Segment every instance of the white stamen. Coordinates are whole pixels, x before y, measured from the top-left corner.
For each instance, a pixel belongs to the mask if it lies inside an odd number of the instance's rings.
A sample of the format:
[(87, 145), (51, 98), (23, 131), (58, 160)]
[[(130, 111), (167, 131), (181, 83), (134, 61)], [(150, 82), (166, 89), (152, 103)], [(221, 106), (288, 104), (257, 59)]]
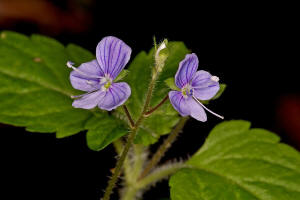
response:
[(224, 117), (220, 115), (219, 115), (205, 107), (198, 99), (193, 96), (192, 96), (194, 100), (206, 110), (216, 116), (222, 119), (224, 119)]
[(74, 63), (70, 61), (67, 61), (66, 65), (70, 68), (73, 68), (73, 65)]
[(219, 77), (215, 76), (213, 76), (210, 78), (212, 81), (219, 82)]
[(84, 72), (78, 69), (73, 66), (74, 63), (70, 61), (69, 61), (66, 63), (67, 67), (68, 67), (81, 74), (82, 75), (83, 75), (89, 78), (103, 78), (100, 76), (96, 76), (88, 74), (87, 74)]

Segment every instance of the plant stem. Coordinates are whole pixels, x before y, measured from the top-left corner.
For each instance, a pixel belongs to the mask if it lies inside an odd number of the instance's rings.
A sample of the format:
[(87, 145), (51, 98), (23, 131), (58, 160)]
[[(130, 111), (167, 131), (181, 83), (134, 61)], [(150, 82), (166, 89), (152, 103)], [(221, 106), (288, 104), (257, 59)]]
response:
[(155, 82), (157, 78), (158, 74), (159, 73), (154, 73), (157, 74), (153, 76), (150, 83), (147, 94), (146, 99), (142, 113), (141, 117), (139, 118), (144, 118), (144, 114), (146, 113), (150, 103), (154, 87), (155, 87)]
[(163, 143), (156, 152), (144, 170), (141, 174), (138, 180), (140, 180), (142, 179), (151, 171), (153, 167), (157, 165), (157, 164), (161, 159), (165, 153), (170, 147), (171, 145), (175, 140), (184, 126), (186, 122), (188, 119), (188, 117), (184, 117), (183, 119), (182, 117), (176, 126), (164, 141)]
[(130, 114), (126, 105), (124, 105), (122, 106), (125, 113), (127, 117), (130, 124), (131, 129), (133, 126), (134, 128), (134, 122)]
[(127, 187), (125, 191), (123, 197), (122, 195), (122, 200), (133, 200), (136, 196), (138, 191), (144, 189), (150, 185), (163, 179), (169, 176), (174, 173), (178, 170), (182, 168), (186, 167), (186, 165), (182, 163), (171, 163), (173, 164), (169, 164), (156, 169), (156, 170), (147, 176), (129, 187)]
[(127, 187), (125, 191), (124, 190), (124, 194), (122, 194), (121, 199), (122, 200), (134, 200), (136, 196), (138, 189), (136, 187), (130, 186), (132, 187)]
[(168, 95), (166, 95), (162, 101), (153, 108), (151, 109), (145, 113), (145, 116), (149, 116), (151, 114), (156, 110), (168, 100)]
[(132, 144), (137, 132), (137, 129), (135, 128), (133, 128), (131, 133), (129, 134), (126, 145), (125, 146), (120, 158), (118, 160), (115, 168), (115, 172), (114, 172), (112, 177), (109, 182), (104, 195), (103, 200), (109, 200), (110, 198), (111, 193), (115, 186), (115, 182), (116, 183), (121, 172), (122, 167), (125, 160), (128, 152)]
[(155, 86), (155, 82), (158, 76), (158, 72), (155, 72), (152, 76), (152, 78), (148, 89), (146, 98), (144, 106), (142, 112), (133, 127), (131, 127), (131, 132), (128, 137), (126, 144), (122, 153), (121, 156), (117, 162), (115, 169), (115, 171), (112, 176), (112, 177), (109, 182), (104, 194), (103, 200), (109, 200), (110, 196), (121, 173), (121, 170), (130, 148), (131, 147), (138, 130), (139, 127), (145, 117), (144, 115), (148, 109), (151, 99), (153, 90)]
[(137, 189), (141, 189), (144, 188), (150, 184), (152, 184), (164, 178), (165, 178), (174, 173), (178, 170), (187, 166), (183, 163), (179, 162), (180, 163), (174, 163), (167, 165), (163, 166), (160, 168), (158, 168), (150, 174), (139, 181), (136, 185), (137, 185)]
[[(128, 181), (131, 176), (132, 169), (130, 159), (129, 161), (128, 156), (125, 160), (123, 166), (124, 164), (124, 171), (125, 179)], [(123, 141), (120, 139), (119, 139), (115, 141), (114, 140), (113, 144), (118, 155), (121, 156), (122, 152), (123, 152), (124, 146)]]
[(143, 145), (139, 144), (134, 144), (133, 146), (134, 152), (133, 163), (131, 175), (130, 180), (131, 183), (135, 183), (138, 178), (140, 174), (143, 169), (144, 164), (146, 157), (145, 147)]

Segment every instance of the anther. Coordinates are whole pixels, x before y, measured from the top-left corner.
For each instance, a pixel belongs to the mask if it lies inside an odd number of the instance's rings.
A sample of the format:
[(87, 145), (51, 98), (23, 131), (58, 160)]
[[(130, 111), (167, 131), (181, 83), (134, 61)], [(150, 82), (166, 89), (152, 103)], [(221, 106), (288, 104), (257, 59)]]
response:
[(212, 81), (219, 82), (219, 77), (215, 76), (211, 76), (211, 78), (210, 78)]
[(84, 76), (88, 77), (89, 78), (97, 78), (98, 79), (103, 77), (91, 75), (84, 72), (78, 69), (73, 66), (74, 63), (70, 61), (69, 60), (66, 64), (68, 68), (70, 68)]

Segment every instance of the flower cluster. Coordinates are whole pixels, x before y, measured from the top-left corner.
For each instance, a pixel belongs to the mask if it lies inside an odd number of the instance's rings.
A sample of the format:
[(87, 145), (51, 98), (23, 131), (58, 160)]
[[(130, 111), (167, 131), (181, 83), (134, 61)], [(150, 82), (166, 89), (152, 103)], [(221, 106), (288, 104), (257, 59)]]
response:
[[(97, 46), (96, 51), (96, 59), (86, 63), (81, 64), (78, 68), (74, 67), (72, 62), (68, 62), (66, 65), (74, 70), (70, 74), (70, 80), (73, 87), (87, 93), (76, 96), (71, 96), (75, 99), (72, 105), (76, 108), (91, 109), (97, 106), (101, 109), (110, 111), (125, 103), (131, 94), (131, 90), (128, 84), (124, 82), (116, 83), (114, 81), (118, 75), (129, 61), (132, 49), (121, 40), (115, 37), (109, 36), (102, 39)], [(215, 96), (220, 87), (218, 82), (219, 78), (203, 70), (197, 71), (198, 65), (198, 59), (195, 53), (186, 55), (185, 59), (180, 62), (178, 70), (175, 76), (175, 83), (178, 88), (178, 91), (169, 91), (169, 97), (170, 101), (174, 108), (183, 116), (190, 116), (200, 121), (206, 121), (207, 119), (204, 109), (223, 119), (223, 117), (207, 109), (198, 99), (203, 100), (208, 100)], [(161, 62), (158, 58), (159, 51), (166, 48), (165, 42), (156, 53), (156, 62), (164, 63), (165, 57)]]

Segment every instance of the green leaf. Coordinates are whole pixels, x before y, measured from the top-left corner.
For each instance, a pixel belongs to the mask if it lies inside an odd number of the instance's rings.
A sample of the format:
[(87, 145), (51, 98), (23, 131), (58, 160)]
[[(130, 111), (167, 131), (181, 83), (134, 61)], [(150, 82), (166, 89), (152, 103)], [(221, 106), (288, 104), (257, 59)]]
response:
[[(132, 62), (129, 67), (130, 72), (125, 80), (131, 86), (132, 94), (128, 102), (128, 108), (135, 121), (142, 111), (148, 87), (151, 77), (151, 73), (154, 66), (154, 48), (149, 53), (143, 52), (139, 53)], [(174, 125), (178, 122), (179, 118), (178, 114), (172, 107), (168, 101), (145, 120), (138, 132), (135, 142), (144, 144), (145, 146), (156, 142), (161, 135), (169, 133)], [(151, 103), (152, 107), (158, 104), (168, 93), (169, 89), (164, 81), (169, 78), (175, 76), (179, 63), (189, 51), (182, 42), (169, 42), (168, 45), (169, 55), (164, 67), (157, 82), (153, 95)]]
[(128, 133), (128, 131), (120, 121), (117, 121), (111, 117), (108, 117), (105, 113), (104, 115), (97, 117), (92, 118), (86, 123), (85, 128), (88, 130), (87, 135), (87, 143), (89, 148), (97, 151), (101, 150), (114, 141), (119, 138)]
[(214, 199), (235, 200), (250, 200), (254, 199), (267, 200), (271, 199), (278, 200), (296, 200), (300, 199), (300, 154), (293, 148), (279, 142), (280, 138), (274, 134), (266, 130), (254, 128), (249, 129), (250, 123), (246, 121), (228, 121), (217, 125), (211, 132), (203, 146), (187, 163), (191, 167), (180, 170), (171, 177), (169, 184), (171, 188), (171, 200), (210, 200)]
[[(76, 109), (71, 106), (72, 102), (71, 95), (83, 93), (72, 88), (69, 79), (69, 74), (71, 70), (66, 67), (66, 62), (70, 60), (78, 64), (89, 61), (95, 58), (93, 54), (86, 50), (76, 45), (70, 44), (66, 48), (56, 40), (44, 36), (34, 35), (30, 37), (10, 31), (4, 31), (0, 33), (0, 97), (1, 101), (0, 108), (0, 122), (17, 126), (23, 126), (29, 131), (51, 133), (56, 132), (56, 136), (60, 138), (72, 135), (84, 130), (90, 129), (87, 135), (87, 142), (92, 149), (101, 149), (114, 140), (127, 132), (122, 125), (119, 125), (118, 120), (97, 109), (91, 110)], [(91, 127), (91, 122), (95, 122), (95, 127)], [(101, 130), (100, 124), (107, 128)]]
[(175, 85), (175, 81), (174, 77), (172, 77), (167, 79), (166, 78), (165, 82), (168, 87), (172, 90), (176, 90), (179, 91), (180, 89)]

